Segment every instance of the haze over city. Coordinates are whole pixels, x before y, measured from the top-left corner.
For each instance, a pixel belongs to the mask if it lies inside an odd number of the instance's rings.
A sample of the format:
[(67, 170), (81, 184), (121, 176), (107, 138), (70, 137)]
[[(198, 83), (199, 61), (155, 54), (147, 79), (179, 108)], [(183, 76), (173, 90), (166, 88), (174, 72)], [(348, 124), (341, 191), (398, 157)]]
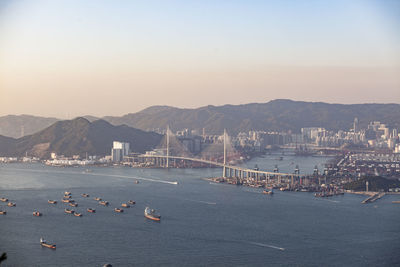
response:
[(127, 114), (154, 105), (167, 105), (192, 108), (207, 105), (240, 104), (252, 102), (265, 102), (278, 98), (335, 103), (400, 103), (400, 3), (396, 1), (250, 1), (177, 1), (39, 1), (1, 1), (0, 9), (0, 115), (15, 114), (27, 114), (68, 118), (88, 114), (98, 116)]

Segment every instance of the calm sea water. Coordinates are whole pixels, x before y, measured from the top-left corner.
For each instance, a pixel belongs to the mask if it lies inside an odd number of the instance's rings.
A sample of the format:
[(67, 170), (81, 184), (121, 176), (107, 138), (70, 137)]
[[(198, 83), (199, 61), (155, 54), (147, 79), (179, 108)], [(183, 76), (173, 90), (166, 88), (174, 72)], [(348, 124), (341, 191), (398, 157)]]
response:
[[(387, 266), (400, 265), (400, 205), (390, 203), (400, 196), (387, 196), (373, 204), (361, 205), (362, 196), (352, 195), (339, 196), (327, 199), (314, 198), (311, 193), (277, 192), (272, 196), (264, 196), (259, 189), (211, 183), (200, 178), (221, 175), (221, 169), (147, 169), (90, 167), (91, 172), (84, 172), (85, 168), (61, 168), (44, 166), (40, 164), (9, 164), (0, 166), (0, 197), (6, 197), (16, 203), (17, 207), (6, 207), (2, 201), (0, 209), (6, 209), (8, 214), (0, 217), (0, 252), (5, 251), (9, 255), (3, 266), (101, 266), (107, 262), (116, 266), (367, 266)], [(282, 171), (293, 171), (293, 164), (299, 164), (303, 173), (326, 160), (319, 158), (286, 158), (276, 163), (273, 155), (269, 158), (258, 158), (246, 163), (252, 167), (256, 164), (266, 170), (277, 163)], [(70, 191), (79, 206), (73, 209), (84, 214), (81, 218), (66, 214), (62, 211), (67, 205), (60, 202), (64, 191)], [(146, 205), (156, 209), (162, 214), (162, 221), (158, 223), (144, 219), (143, 212)], [(115, 213), (112, 209), (131, 199), (138, 203), (122, 213)], [(57, 244), (57, 250), (42, 248), (39, 244), (40, 236)], [(111, 202), (109, 207), (100, 206), (94, 199), (95, 195)], [(43, 212), (43, 217), (32, 217), (34, 209)], [(48, 204), (48, 198), (60, 201), (56, 206)], [(88, 207), (96, 208), (95, 215), (85, 212)], [(81, 192), (90, 194), (89, 198), (80, 197)], [(178, 185), (167, 183), (177, 181)], [(135, 185), (137, 179), (141, 182)]]

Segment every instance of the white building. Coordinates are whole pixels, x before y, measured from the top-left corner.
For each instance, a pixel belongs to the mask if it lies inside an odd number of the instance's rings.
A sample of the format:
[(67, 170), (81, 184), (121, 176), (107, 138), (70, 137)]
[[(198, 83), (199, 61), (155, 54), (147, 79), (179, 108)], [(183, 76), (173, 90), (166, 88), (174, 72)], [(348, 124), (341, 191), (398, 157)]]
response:
[(114, 141), (113, 143), (113, 147), (111, 153), (113, 163), (114, 162), (119, 162), (123, 160), (123, 158), (129, 154), (130, 146), (130, 145), (131, 144), (122, 142)]

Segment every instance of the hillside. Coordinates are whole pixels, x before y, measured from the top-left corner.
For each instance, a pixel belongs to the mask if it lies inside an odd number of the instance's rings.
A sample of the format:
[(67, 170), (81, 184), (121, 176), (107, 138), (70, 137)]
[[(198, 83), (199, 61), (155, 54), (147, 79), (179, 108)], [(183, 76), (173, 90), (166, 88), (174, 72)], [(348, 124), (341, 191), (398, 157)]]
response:
[(32, 135), (16, 139), (4, 137), (0, 137), (0, 156), (21, 156), (26, 152), (30, 155), (44, 158), (48, 157), (51, 152), (68, 156), (77, 155), (85, 156), (86, 152), (90, 155), (105, 155), (110, 154), (113, 141), (124, 141), (130, 143), (132, 151), (139, 152), (143, 152), (156, 146), (161, 141), (161, 136), (155, 133), (146, 132), (123, 125), (121, 126), (114, 126), (107, 122), (102, 120), (91, 122), (84, 118), (77, 118), (73, 120), (58, 121), (45, 129)]
[(399, 188), (400, 186), (400, 181), (398, 180), (389, 179), (377, 176), (372, 176), (370, 177), (366, 177), (361, 179), (344, 185), (344, 188), (348, 190), (361, 191), (365, 191), (366, 189), (366, 181), (368, 181), (369, 185), (368, 184), (369, 191), (374, 191), (376, 192), (381, 190), (388, 191), (389, 188)]
[[(240, 105), (206, 106), (194, 109), (184, 109), (166, 106), (153, 106), (136, 113), (132, 113), (121, 116), (108, 116), (101, 118), (115, 125), (124, 125), (147, 131), (158, 128), (163, 129), (169, 124), (174, 131), (186, 128), (201, 130), (205, 128), (207, 134), (221, 134), (225, 127), (231, 135), (243, 131), (255, 130), (286, 131), (290, 130), (299, 133), (302, 127), (324, 127), (329, 130), (347, 130), (351, 128), (354, 118), (358, 117), (361, 128), (365, 126), (372, 121), (380, 121), (386, 123), (391, 127), (400, 128), (400, 104), (353, 104), (349, 105), (339, 104), (332, 104), (317, 102), (305, 102), (280, 99), (264, 103), (255, 103)], [(21, 125), (24, 125), (25, 133), (34, 133), (43, 129), (58, 120), (54, 118), (44, 118), (22, 115), (24, 116), (10, 116), (0, 117), (0, 134), (17, 138), (21, 136)], [(84, 116), (91, 122), (98, 119), (92, 116)]]
[(354, 104), (350, 105), (336, 104), (331, 104), (316, 102), (307, 102), (287, 100), (274, 100), (267, 103), (256, 103), (241, 105), (207, 106), (195, 109), (183, 109), (165, 106), (157, 106), (151, 107), (137, 113), (128, 114), (121, 117), (104, 117), (104, 119), (115, 125), (125, 124), (140, 129), (147, 130), (157, 128), (166, 128), (168, 123), (172, 129), (181, 129), (185, 128), (194, 129), (200, 129), (205, 128), (207, 133), (220, 134), (225, 127), (232, 135), (242, 131), (257, 130), (284, 131), (290, 130), (294, 132), (300, 132), (301, 127), (324, 127), (330, 130), (347, 130), (352, 127), (354, 117), (358, 117), (360, 125), (365, 127), (371, 121), (379, 120), (386, 123), (392, 127), (400, 127), (400, 104)]
[(59, 120), (55, 118), (50, 118), (42, 117), (27, 115), (8, 115), (0, 117), (0, 135), (16, 138), (22, 137), (21, 134), (23, 131), (23, 135), (30, 135), (39, 131), (49, 126)]

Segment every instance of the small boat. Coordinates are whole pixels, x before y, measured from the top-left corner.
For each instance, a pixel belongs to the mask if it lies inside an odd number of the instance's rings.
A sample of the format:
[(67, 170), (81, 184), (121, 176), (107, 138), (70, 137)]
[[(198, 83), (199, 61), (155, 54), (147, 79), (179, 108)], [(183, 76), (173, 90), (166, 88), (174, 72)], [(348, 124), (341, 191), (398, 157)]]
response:
[(7, 198), (0, 198), (0, 201), (5, 202), (9, 201), (8, 200)]
[(114, 211), (116, 212), (120, 212), (120, 213), (125, 211), (121, 208), (115, 208)]
[(95, 197), (94, 200), (99, 201), (103, 200), (99, 197)]
[(69, 206), (76, 207), (79, 205), (76, 203), (69, 203)]
[(49, 244), (42, 238), (40, 238), (40, 242), (41, 246), (53, 249), (56, 249), (56, 245), (54, 244)]
[(10, 207), (14, 207), (17, 205), (15, 203), (11, 202), (10, 202), (6, 205)]
[(67, 195), (62, 198), (66, 199), (71, 199), (71, 196), (69, 195)]
[(91, 213), (95, 213), (96, 212), (95, 209), (89, 208), (87, 208), (87, 211)]
[(0, 210), (0, 215), (6, 215), (7, 212), (2, 210)]
[(134, 205), (136, 202), (132, 200), (129, 200), (128, 203), (130, 205)]
[(69, 199), (62, 199), (61, 201), (64, 203), (69, 203), (70, 202)]
[(263, 192), (261, 193), (271, 195), (273, 194), (273, 191), (271, 190), (265, 190), (267, 189), (263, 190)]
[(51, 204), (57, 204), (57, 201), (53, 200), (48, 200), (48, 203)]
[(89, 197), (89, 195), (85, 193), (81, 194), (82, 197)]
[(139, 181), (137, 180), (135, 180), (135, 184), (139, 184)]
[(146, 207), (144, 212), (144, 216), (149, 219), (156, 221), (160, 221), (161, 217), (158, 213), (157, 215), (156, 212), (154, 209), (150, 209), (149, 207)]
[(99, 204), (105, 206), (109, 205), (109, 202), (107, 201), (99, 201)]
[(39, 211), (34, 211), (33, 214), (33, 216), (42, 216), (42, 213), (38, 212)]
[(74, 210), (66, 209), (64, 209), (65, 213), (72, 214), (74, 213)]
[(125, 203), (122, 203), (121, 206), (125, 208), (129, 208), (130, 207), (129, 204)]
[(82, 214), (80, 213), (74, 213), (74, 216), (78, 217), (82, 217)]
[(64, 196), (71, 195), (71, 192), (66, 191), (65, 193), (64, 191), (64, 195), (66, 195)]
[(400, 204), (400, 201), (392, 201), (392, 203), (396, 204)]

